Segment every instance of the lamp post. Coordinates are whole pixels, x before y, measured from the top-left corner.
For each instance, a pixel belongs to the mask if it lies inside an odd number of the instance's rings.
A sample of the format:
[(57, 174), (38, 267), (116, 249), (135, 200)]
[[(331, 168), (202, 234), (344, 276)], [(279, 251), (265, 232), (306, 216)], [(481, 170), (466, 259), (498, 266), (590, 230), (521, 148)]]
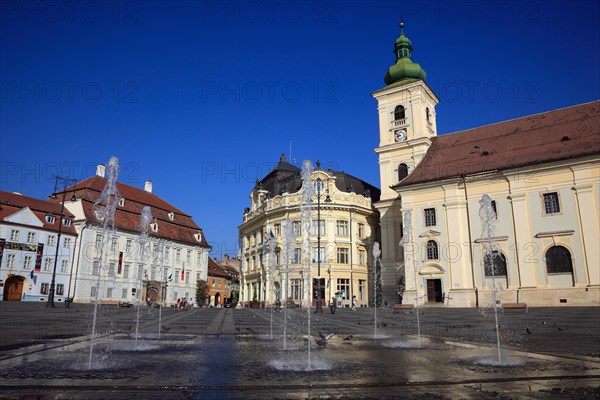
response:
[[(61, 205), (61, 209), (59, 217), (59, 224), (57, 236), (56, 249), (53, 270), (49, 292), (48, 301), (47, 299), (46, 307), (55, 307), (54, 299), (55, 291), (55, 286), (56, 272), (59, 253), (61, 233), (62, 233), (62, 225), (64, 213), (64, 207), (65, 199), (67, 191), (66, 188), (69, 183), (76, 183), (76, 179), (70, 179), (65, 177), (55, 176), (55, 181), (54, 190), (50, 198), (57, 199), (56, 195), (57, 189), (59, 182), (63, 184), (62, 198)], [(75, 201), (76, 198), (74, 192), (71, 201)]]
[[(321, 301), (321, 277), (320, 270), (321, 262), (320, 245), (321, 237), (320, 202), (321, 195), (323, 187), (323, 181), (320, 177), (316, 179), (317, 199), (317, 264), (318, 268), (317, 275), (317, 303), (315, 313), (323, 313)], [(332, 202), (327, 191), (326, 199), (323, 201), (326, 203)], [(317, 161), (317, 167), (320, 168), (320, 161)]]

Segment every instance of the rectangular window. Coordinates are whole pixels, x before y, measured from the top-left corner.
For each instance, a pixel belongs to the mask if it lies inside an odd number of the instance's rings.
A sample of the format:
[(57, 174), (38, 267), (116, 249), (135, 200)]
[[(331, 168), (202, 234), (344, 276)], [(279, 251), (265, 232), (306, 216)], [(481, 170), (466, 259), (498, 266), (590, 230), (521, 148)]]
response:
[(170, 247), (165, 247), (165, 255), (164, 255), (166, 260), (169, 261), (170, 255)]
[(97, 292), (96, 287), (94, 286), (92, 286), (90, 292), (90, 297), (94, 299), (96, 298)]
[(436, 226), (436, 215), (435, 208), (428, 208), (424, 210), (425, 220), (425, 226)]
[(493, 200), (491, 202), (491, 206), (493, 210), (496, 217), (495, 219), (499, 218), (498, 217), (498, 214), (496, 202), (497, 201)]
[(188, 284), (190, 283), (190, 273), (188, 270), (185, 274), (185, 283)]
[(11, 233), (11, 241), (15, 242), (19, 241), (20, 232), (17, 230), (12, 230)]
[(364, 280), (359, 280), (359, 300), (364, 301), (366, 297), (365, 294), (366, 294), (365, 290), (366, 286), (366, 281)]
[(130, 255), (132, 252), (132, 240), (128, 239), (126, 242), (126, 244), (125, 248), (126, 254)]
[(312, 230), (312, 234), (314, 235), (318, 234), (323, 236), (326, 232), (326, 227), (325, 220), (314, 220), (313, 219), (311, 228)]
[(179, 282), (180, 281), (181, 271), (181, 270), (176, 269), (175, 272), (175, 282)]
[(110, 249), (111, 251), (115, 251), (117, 250), (118, 238), (116, 237), (112, 237), (111, 241), (111, 245)]
[(93, 269), (92, 274), (98, 276), (100, 272), (100, 262), (96, 260), (97, 261), (93, 261)]
[(97, 234), (96, 237), (95, 245), (96, 249), (100, 249), (102, 246), (103, 235), (101, 234)]
[(156, 268), (152, 267), (150, 270), (150, 280), (155, 280), (156, 278)]
[(44, 271), (50, 271), (52, 269), (53, 261), (51, 258), (46, 257), (44, 261)]
[(365, 237), (365, 229), (364, 224), (360, 223), (358, 225), (358, 237), (362, 239), (363, 238)]
[(24, 258), (23, 268), (27, 270), (31, 268), (32, 262), (32, 256), (28, 255)]
[(28, 232), (27, 242), (30, 243), (35, 243), (36, 239), (36, 233), (34, 232)]
[(70, 248), (71, 246), (71, 238), (64, 238), (63, 243), (63, 247), (66, 248)]
[(192, 253), (189, 249), (187, 252), (186, 261), (188, 264), (189, 266), (191, 263), (191, 255)]
[(57, 284), (56, 287), (56, 294), (59, 295), (64, 295), (64, 284)]
[(56, 236), (54, 235), (48, 235), (47, 240), (47, 245), (50, 246), (54, 246), (56, 241)]
[(196, 281), (202, 280), (201, 279), (201, 273), (199, 272), (198, 271), (196, 277)]
[(110, 277), (114, 277), (115, 275), (115, 264), (116, 263), (113, 262), (109, 263), (108, 276)]
[(292, 224), (292, 229), (295, 236), (299, 236), (302, 234), (302, 230), (301, 226), (302, 226), (300, 221), (293, 221)]
[(359, 250), (359, 265), (365, 265), (366, 263), (366, 251), (364, 250)]
[(126, 299), (128, 294), (128, 290), (125, 288), (123, 289), (122, 290), (122, 299)]
[(164, 281), (168, 280), (169, 276), (168, 272), (168, 268), (164, 267), (166, 268), (163, 268), (163, 276), (162, 276)]
[(16, 259), (16, 255), (14, 254), (9, 254), (7, 258), (7, 266), (5, 266), (9, 269), (13, 269), (15, 265)]
[(128, 279), (129, 277), (130, 268), (130, 264), (126, 263), (127, 264), (124, 264), (123, 274), (123, 278), (124, 278)]
[(107, 288), (107, 298), (112, 298), (113, 290), (113, 288)]
[(137, 289), (135, 288), (133, 288), (131, 289), (132, 297), (135, 298), (137, 293)]
[(62, 260), (61, 265), (61, 272), (64, 273), (68, 272), (68, 260)]
[(177, 248), (179, 249), (176, 249), (176, 253), (175, 257), (176, 261), (180, 261), (181, 259), (181, 249)]
[(301, 258), (301, 251), (303, 251), (299, 248), (295, 248), (293, 254), (293, 259), (292, 263), (295, 264), (301, 264), (302, 259)]
[(545, 193), (543, 196), (544, 206), (544, 210), (545, 214), (553, 214), (560, 213), (560, 207), (558, 194), (557, 192), (553, 192), (551, 193)]
[(199, 266), (201, 265), (201, 253), (200, 250), (197, 254), (196, 261), (196, 265)]
[(41, 283), (40, 293), (43, 294), (48, 294), (49, 290), (49, 283)]
[(325, 258), (325, 247), (319, 247), (321, 248), (314, 247), (313, 249), (312, 247), (311, 262), (313, 262), (314, 263), (320, 261), (320, 262), (324, 262)]
[(336, 226), (337, 232), (336, 232), (338, 236), (348, 236), (349, 232), (349, 225), (348, 221), (347, 221), (340, 220), (336, 221)]
[(337, 248), (337, 263), (344, 264), (348, 264), (349, 262), (349, 249), (347, 248)]
[(343, 295), (344, 299), (349, 299), (350, 293), (350, 280), (345, 278), (338, 278), (337, 281), (337, 292), (343, 292)]
[(301, 300), (302, 298), (302, 280), (300, 279), (291, 279), (290, 282), (290, 297), (294, 300)]
[(276, 237), (280, 237), (281, 235), (281, 224), (275, 224), (274, 227), (274, 236)]

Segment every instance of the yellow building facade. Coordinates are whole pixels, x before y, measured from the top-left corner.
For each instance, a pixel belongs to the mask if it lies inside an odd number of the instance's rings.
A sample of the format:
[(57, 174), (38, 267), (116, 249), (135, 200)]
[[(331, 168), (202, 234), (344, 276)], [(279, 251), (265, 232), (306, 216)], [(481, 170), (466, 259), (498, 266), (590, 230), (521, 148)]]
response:
[[(411, 60), (412, 43), (402, 32), (395, 46), (396, 62), (385, 77), (387, 86), (373, 93), (378, 105), (380, 135), (378, 148), (382, 197), (375, 205), (380, 212), (382, 244), (382, 280), (384, 301), (390, 303), (437, 303), (444, 306), (467, 307), (491, 305), (493, 287), (500, 303), (525, 303), (530, 306), (600, 305), (599, 199), (600, 183), (600, 102), (594, 102), (445, 135), (437, 136), (435, 108), (439, 100), (425, 82), (425, 72)], [(479, 202), (485, 194), (491, 198), (495, 216), (491, 223), (495, 229), (494, 236), (484, 236)], [(412, 215), (408, 228), (406, 215)]]
[[(311, 206), (312, 227), (309, 235), (310, 251), (303, 251), (304, 229), (301, 222), (302, 181), (299, 168), (287, 162), (282, 154), (279, 164), (255, 186), (251, 193), (251, 206), (245, 210), (239, 232), (242, 264), (240, 282), (240, 303), (247, 307), (252, 301), (264, 306), (287, 303), (303, 307), (316, 307), (314, 279), (320, 276), (322, 306), (327, 306), (336, 293), (340, 294), (342, 306), (350, 306), (352, 297), (356, 295), (357, 307), (369, 305), (370, 287), (373, 283), (372, 266), (372, 247), (378, 236), (378, 213), (372, 202), (379, 199), (379, 190), (365, 182), (344, 172), (315, 168), (311, 177), (315, 192)], [(311, 278), (308, 282), (306, 272), (309, 267)]]

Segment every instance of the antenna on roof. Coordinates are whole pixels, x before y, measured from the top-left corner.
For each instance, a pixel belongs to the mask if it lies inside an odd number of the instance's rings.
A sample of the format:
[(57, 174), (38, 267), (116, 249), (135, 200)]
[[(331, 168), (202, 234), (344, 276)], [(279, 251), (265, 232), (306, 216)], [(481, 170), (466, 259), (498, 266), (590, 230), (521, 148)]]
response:
[(292, 152), (292, 142), (290, 139), (289, 150), (289, 158), (293, 163)]

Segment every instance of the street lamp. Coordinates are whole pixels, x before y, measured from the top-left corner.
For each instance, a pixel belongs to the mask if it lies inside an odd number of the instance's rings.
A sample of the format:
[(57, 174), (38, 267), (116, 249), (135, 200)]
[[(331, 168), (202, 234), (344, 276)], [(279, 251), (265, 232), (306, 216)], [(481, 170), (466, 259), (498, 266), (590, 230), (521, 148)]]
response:
[[(318, 268), (317, 287), (317, 303), (315, 313), (323, 313), (321, 301), (321, 280), (320, 267), (321, 263), (320, 250), (321, 229), (320, 210), (320, 200), (323, 187), (323, 181), (320, 177), (316, 179), (317, 203), (317, 264)], [(327, 188), (325, 203), (330, 203), (331, 201)], [(320, 166), (320, 161), (317, 161), (317, 168), (321, 167)]]
[[(55, 282), (57, 265), (59, 253), (61, 233), (62, 233), (62, 224), (64, 213), (64, 206), (66, 194), (67, 192), (66, 187), (71, 183), (76, 183), (76, 179), (71, 179), (64, 177), (55, 176), (55, 181), (54, 190), (51, 196), (52, 200), (57, 198), (56, 194), (59, 182), (63, 185), (62, 198), (61, 205), (61, 209), (59, 217), (59, 225), (57, 237), (56, 248), (53, 270), (48, 299), (45, 307), (55, 307), (54, 299), (55, 291)], [(73, 194), (71, 201), (77, 200), (73, 189)]]

